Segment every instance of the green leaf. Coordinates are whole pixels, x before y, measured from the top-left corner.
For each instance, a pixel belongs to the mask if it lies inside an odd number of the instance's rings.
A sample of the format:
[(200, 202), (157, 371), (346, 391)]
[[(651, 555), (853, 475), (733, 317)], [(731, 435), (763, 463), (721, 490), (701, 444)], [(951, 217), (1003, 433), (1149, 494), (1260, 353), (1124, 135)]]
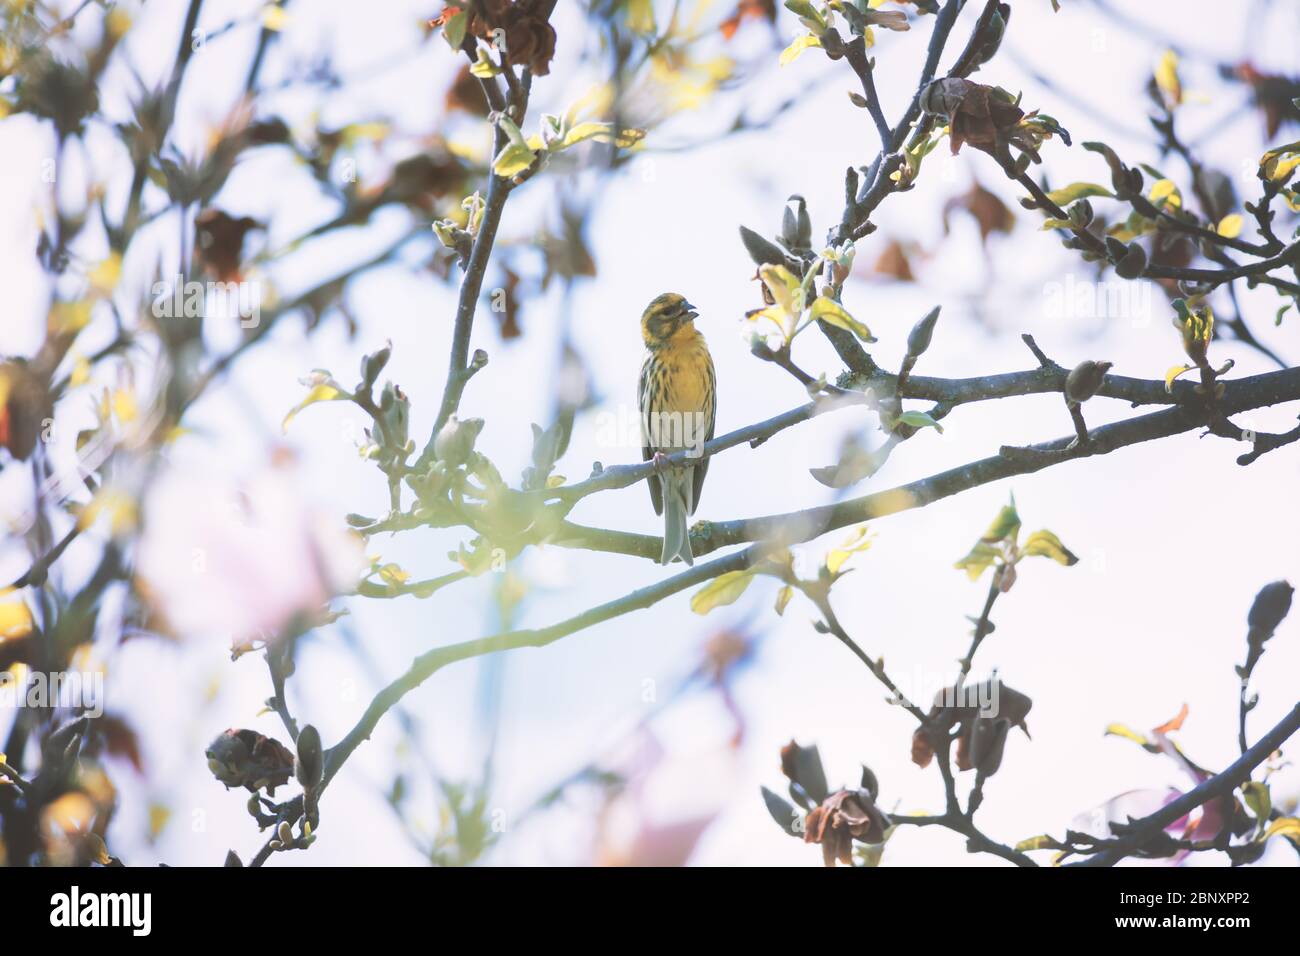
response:
[(1065, 566), (1072, 566), (1078, 562), (1078, 557), (1068, 550), (1053, 532), (1044, 529), (1032, 533), (1027, 539), (1023, 547), (1023, 554), (1027, 556), (1041, 556), (1048, 557)]
[(981, 538), (981, 542), (991, 544), (1006, 540), (1015, 542), (1021, 524), (1021, 520), (1015, 505), (1014, 496), (1007, 505), (1003, 507), (985, 533)]
[(693, 595), (690, 604), (691, 610), (700, 615), (705, 615), (715, 608), (732, 604), (743, 594), (754, 576), (753, 570), (742, 570), (726, 572), (708, 583)]
[(1241, 786), (1242, 796), (1247, 806), (1256, 820), (1260, 822), (1267, 821), (1271, 814), (1272, 807), (1270, 791), (1266, 784), (1258, 781), (1250, 781)]
[(829, 27), (826, 18), (813, 5), (809, 0), (785, 0), (784, 5), (796, 15), (804, 26), (818, 34), (823, 32)]
[(443, 33), (448, 44), (453, 51), (458, 51), (463, 44), (468, 25), (468, 15), (462, 11), (457, 13), (444, 24)]
[(741, 237), (747, 251), (757, 266), (782, 264), (785, 259), (785, 254), (778, 246), (755, 232), (742, 225), (740, 229)]
[(1064, 207), (1081, 198), (1100, 197), (1114, 198), (1114, 194), (1109, 190), (1098, 184), (1086, 182), (1076, 182), (1065, 187), (1051, 191), (1046, 194), (1049, 199), (1058, 206)]
[(855, 319), (838, 303), (826, 296), (820, 296), (814, 301), (810, 314), (813, 319), (826, 322), (831, 325), (850, 331), (861, 340), (868, 343), (872, 343), (876, 341), (867, 326)]
[[(828, 797), (829, 789), (818, 747), (814, 745), (806, 747), (801, 746), (791, 741), (794, 751), (790, 756), (793, 763), (793, 780), (815, 804), (820, 804)], [(782, 760), (784, 766), (786, 760), (784, 750)]]
[(765, 805), (770, 815), (787, 834), (796, 837), (802, 837), (796, 826), (799, 816), (793, 804), (764, 786), (761, 790)]
[(897, 422), (908, 425), (914, 428), (933, 427), (941, 434), (944, 430), (941, 424), (928, 413), (914, 410), (898, 415)]

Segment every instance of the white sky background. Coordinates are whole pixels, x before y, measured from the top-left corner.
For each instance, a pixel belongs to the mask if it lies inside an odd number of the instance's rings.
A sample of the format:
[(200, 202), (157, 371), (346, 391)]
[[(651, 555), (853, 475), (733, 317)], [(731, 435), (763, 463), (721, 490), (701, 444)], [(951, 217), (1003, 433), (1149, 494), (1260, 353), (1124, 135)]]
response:
[[(875, 523), (876, 542), (832, 593), (840, 620), (905, 688), (950, 680), (988, 586), (952, 569), (1013, 490), (1027, 531), (1048, 526), (1083, 560), (1074, 568), (1026, 561), (1014, 591), (1000, 599), (976, 665), (1033, 697), (1032, 742), (1014, 734), (978, 817), (983, 830), (1003, 842), (1065, 829), (1074, 815), (1127, 788), (1185, 784), (1172, 764), (1101, 732), (1111, 720), (1146, 729), (1191, 706), (1180, 740), (1195, 761), (1218, 768), (1236, 756), (1237, 677), (1250, 599), (1266, 581), (1300, 578), (1294, 449), (1280, 449), (1242, 470), (1236, 445), (1192, 433), (998, 483)], [(764, 634), (757, 660), (736, 683), (748, 730), (737, 763), (721, 756), (729, 723), (712, 701), (679, 709), (655, 726), (681, 769), (656, 806), (665, 817), (726, 805), (694, 856), (695, 863), (820, 865), (820, 852), (783, 836), (766, 815), (757, 786), (781, 787), (777, 750), (790, 739), (819, 744), (832, 784), (854, 784), (865, 761), (882, 781), (882, 806), (910, 812), (942, 809), (939, 773), (910, 764), (911, 717), (882, 701), (882, 689), (840, 644), (812, 630), (813, 609), (797, 597), (781, 620), (770, 611), (776, 585), (761, 579), (738, 604), (700, 619), (682, 595), (534, 651), (448, 667), (406, 699), (439, 769), (455, 779), (477, 775), (488, 737), (479, 700), (486, 667), (502, 667), (504, 701), (492, 804), (510, 818), (644, 714), (646, 681), (666, 689), (696, 662), (703, 640), (731, 622)], [(773, 233), (786, 195), (806, 195), (818, 237), (839, 217), (845, 166), (868, 163), (878, 147), (870, 118), (847, 102), (853, 73), (815, 50), (671, 129), (671, 139), (724, 125), (738, 102), (773, 105), (799, 89), (804, 99), (770, 129), (679, 154), (645, 154), (608, 184), (589, 231), (600, 275), (577, 286), (570, 318), (605, 404), (581, 417), (559, 473), (579, 479), (591, 466), (640, 459), (636, 450), (599, 446), (597, 411), (630, 412), (641, 355), (637, 317), (652, 295), (675, 288), (696, 303), (719, 370), (719, 434), (801, 404), (806, 396), (790, 376), (748, 355), (741, 316), (758, 302), (737, 224)], [(970, 150), (949, 160), (946, 143), (927, 162), (917, 189), (884, 202), (858, 257), (867, 266), (892, 235), (921, 244), (915, 286), (851, 280), (844, 304), (880, 338), (873, 357), (896, 368), (910, 325), (936, 303), (945, 311), (917, 374), (965, 376), (1032, 368), (1024, 331), (1061, 364), (1108, 358), (1119, 374), (1156, 379), (1183, 357), (1162, 291), (1151, 288), (1149, 314), (1114, 320), (1052, 315), (1051, 283), (1087, 279), (1078, 259), (1038, 226), (988, 157)], [(204, 768), (203, 745), (226, 726), (280, 732), (274, 715), (255, 716), (271, 690), (259, 655), (230, 664), (223, 645), (132, 642), (111, 657), (108, 701), (144, 728), (149, 780), (116, 770), (123, 798), (109, 846), (130, 863), (217, 863), (231, 846), (247, 858), (260, 843), (237, 792), (226, 793)], [(195, 411), (194, 434), (170, 453), (178, 473), (250, 474), (260, 467), (307, 370), (324, 366), (350, 382), (360, 356), (392, 338), (395, 356), (385, 373), (412, 395), (417, 441), (426, 434), (441, 393), (456, 288), (396, 267), (369, 274), (346, 293), (363, 331), (349, 342), (337, 316), (309, 339), (289, 320)], [(1076, 147), (1052, 140), (1043, 151), (1052, 184), (1107, 179), (1104, 162), (1077, 144), (1096, 138), (1187, 183), (1186, 169), (1109, 125), (1146, 129), (1144, 84), (1161, 48), (1100, 20), (1088, 3), (1017, 2), (1002, 53), (975, 78), (1014, 90), (1065, 125)], [(262, 74), (270, 82), (325, 44), (342, 74), (374, 74), (323, 108), (325, 123), (387, 118), (412, 135), (438, 128), (452, 58), (441, 40), (406, 58), (434, 4), (295, 3), (293, 22)], [(350, 601), (351, 622), (375, 660), (375, 675), (361, 670), (333, 628), (305, 646), (289, 693), (295, 714), (318, 725), (328, 746), (351, 727), (375, 689), (426, 648), (491, 632), (486, 580), (446, 589), (430, 600)], [(527, 462), (528, 424), (549, 414), (559, 297), (526, 301), (524, 338), (503, 346), (483, 308), (473, 338), (492, 362), (468, 387), (461, 411), (488, 419), (479, 445), (512, 481)], [(832, 462), (845, 431), (875, 424), (868, 412), (844, 411), (784, 432), (754, 451), (736, 449), (714, 459), (698, 516), (712, 521), (793, 510), (832, 500), (805, 469)], [(0, 124), (0, 259), (5, 265), (4, 351), (29, 352), (39, 344), (45, 285), (31, 258), (48, 133), (23, 116)], [(967, 405), (907, 443), (853, 496), (911, 481), (1016, 445), (1072, 432), (1058, 395)], [(318, 844), (275, 863), (418, 863), (383, 802), (399, 740), (391, 714), (329, 789)], [(1256, 3), (1164, 2), (1125, 6), (1193, 49), (1236, 63), (1246, 51), (1262, 71), (1294, 71), (1299, 10), (1286, 4), (1255, 23)], [(551, 548), (527, 553), (522, 570), (537, 586), (520, 623), (543, 626), (676, 572), (631, 558)], [(287, 441), (301, 454), (305, 493), (334, 514), (383, 512), (384, 482), (341, 436), (353, 408), (322, 405), (296, 419)], [(1180, 131), (1220, 168), (1251, 198), (1263, 120), (1201, 60), (1186, 59), (1182, 79), (1195, 98), (1180, 111)], [(276, 246), (335, 211), (272, 149), (239, 165), (218, 200), (231, 213), (273, 220)], [(196, 55), (181, 95), (177, 133), (192, 152), (228, 110), (246, 71), (255, 32), (250, 25)], [(496, 863), (577, 862), (587, 858), (582, 818), (562, 811), (506, 835), (488, 859)], [(1270, 645), (1255, 679), (1262, 701), (1249, 719), (1256, 736), (1294, 705), (1300, 622), (1293, 614)], [(878, 85), (891, 123), (908, 103), (934, 21), (923, 17), (909, 34), (877, 33)], [(972, 220), (958, 215), (945, 239), (939, 210), (976, 175), (1019, 214), (1014, 235), (994, 238), (986, 260)], [(129, 38), (135, 68), (156, 81), (170, 66), (184, 5), (153, 3)], [(537, 80), (532, 113), (558, 112), (587, 85), (571, 71), (581, 21), (562, 2), (553, 75)], [(640, 486), (586, 499), (571, 517), (585, 524), (655, 533), (660, 526)], [(978, 864), (954, 833), (904, 829), (887, 848), (887, 864)], [(420, 579), (447, 572), (456, 536), (422, 532), (371, 543)], [(1295, 316), (1273, 329), (1274, 293), (1239, 291), (1254, 332), (1294, 362)], [(300, 258), (303, 285), (380, 243), (350, 236)], [(537, 223), (542, 188), (526, 188), (508, 204), (501, 235), (526, 241)], [(797, 339), (797, 361), (811, 372), (840, 370), (833, 352), (812, 332)], [(1083, 113), (1026, 77), (1011, 55), (1033, 64), (1096, 107)], [(1215, 343), (1214, 360), (1235, 359), (1234, 377), (1271, 370), (1265, 358), (1231, 342)], [(142, 843), (148, 800), (168, 803), (176, 816), (154, 848)], [(96, 175), (123, 186), (127, 160), (99, 134)], [(200, 24), (211, 30), (258, 3), (209, 2)], [(1240, 415), (1245, 427), (1289, 429), (1294, 407)], [(1091, 425), (1140, 413), (1099, 398), (1085, 408)], [(264, 99), (260, 112), (305, 118), (311, 99)], [(954, 31), (945, 67), (962, 47), (979, 6), (973, 3)], [(798, 549), (811, 567), (844, 534), (839, 531)], [(764, 30), (748, 25), (734, 43), (746, 55), (762, 47)], [(401, 216), (379, 218), (374, 234), (396, 235)], [(0, 554), (5, 573), (21, 570), (21, 553)], [(787, 41), (796, 24), (784, 10), (778, 27)], [(0, 494), (20, 491), (7, 469)]]

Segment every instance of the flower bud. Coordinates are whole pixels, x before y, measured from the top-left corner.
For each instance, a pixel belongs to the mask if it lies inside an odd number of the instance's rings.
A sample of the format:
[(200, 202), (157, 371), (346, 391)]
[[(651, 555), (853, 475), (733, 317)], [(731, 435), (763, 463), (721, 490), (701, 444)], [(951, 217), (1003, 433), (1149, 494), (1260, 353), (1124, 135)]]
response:
[(383, 348), (363, 358), (361, 367), (363, 391), (373, 386), (379, 375), (390, 359), (392, 351), (392, 345), (390, 340)]
[(1285, 579), (1267, 584), (1257, 594), (1248, 615), (1249, 639), (1252, 643), (1261, 644), (1270, 638), (1278, 626), (1288, 613), (1291, 605), (1294, 589)]
[(313, 725), (307, 724), (300, 731), (297, 740), (297, 752), (295, 762), (295, 775), (299, 783), (306, 789), (315, 787), (321, 780), (323, 772), (323, 759), (320, 735)]
[(1093, 208), (1088, 199), (1084, 198), (1072, 203), (1067, 211), (1071, 224), (1077, 228), (1085, 228), (1092, 222), (1094, 214)]
[(1102, 384), (1106, 374), (1112, 366), (1112, 362), (1085, 360), (1077, 365), (1068, 375), (1065, 384), (1065, 393), (1067, 400), (1074, 404), (1080, 404), (1094, 396)]
[(932, 335), (940, 313), (940, 307), (936, 306), (933, 310), (916, 323), (909, 334), (907, 342), (907, 354), (915, 357), (919, 356), (926, 351), (931, 343)]
[(484, 419), (478, 418), (460, 420), (453, 414), (436, 436), (434, 450), (436, 457), (451, 466), (459, 465), (465, 463), (473, 451), (476, 440), (484, 425)]

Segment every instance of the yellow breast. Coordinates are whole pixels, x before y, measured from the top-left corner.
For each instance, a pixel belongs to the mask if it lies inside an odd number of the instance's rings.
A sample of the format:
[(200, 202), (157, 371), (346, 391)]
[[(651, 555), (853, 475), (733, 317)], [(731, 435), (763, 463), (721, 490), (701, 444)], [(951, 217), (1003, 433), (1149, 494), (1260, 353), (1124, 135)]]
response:
[[(711, 358), (702, 336), (696, 333), (689, 337), (680, 334), (666, 347), (660, 351), (658, 358), (664, 372), (663, 377), (666, 387), (661, 409), (668, 411), (706, 411), (712, 404), (713, 371)], [(684, 339), (680, 344), (678, 338)]]

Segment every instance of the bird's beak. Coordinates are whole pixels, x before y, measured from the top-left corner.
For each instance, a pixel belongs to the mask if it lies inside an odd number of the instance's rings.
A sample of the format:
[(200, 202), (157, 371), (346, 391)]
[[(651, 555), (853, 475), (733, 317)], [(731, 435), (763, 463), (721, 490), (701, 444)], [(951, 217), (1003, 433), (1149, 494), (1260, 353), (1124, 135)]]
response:
[(692, 321), (698, 318), (699, 313), (693, 305), (686, 301), (683, 306), (687, 320)]

